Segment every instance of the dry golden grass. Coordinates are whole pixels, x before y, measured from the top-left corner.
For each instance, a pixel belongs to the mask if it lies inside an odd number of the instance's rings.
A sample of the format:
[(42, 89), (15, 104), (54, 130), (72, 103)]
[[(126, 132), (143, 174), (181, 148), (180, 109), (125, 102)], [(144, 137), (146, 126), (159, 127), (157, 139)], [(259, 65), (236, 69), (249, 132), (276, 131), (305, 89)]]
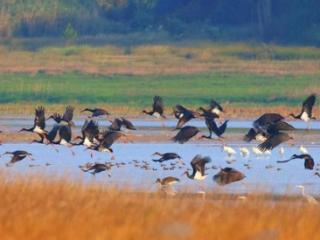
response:
[[(31, 52), (19, 50), (8, 50), (4, 47), (0, 47), (0, 72), (4, 72), (15, 73), (19, 72), (30, 73), (35, 73), (42, 71), (49, 73), (58, 73), (76, 71), (87, 73), (112, 75), (111, 74), (147, 75), (156, 74), (164, 75), (173, 74), (187, 74), (205, 72), (242, 73), (250, 73), (266, 75), (288, 75), (319, 74), (320, 64), (320, 60), (316, 57), (312, 58), (314, 54), (318, 54), (319, 50), (315, 48), (291, 48), (279, 47), (270, 45), (255, 47), (243, 44), (220, 44), (216, 43), (204, 44), (181, 44), (182, 48), (172, 45), (146, 45), (135, 47), (130, 47), (128, 51), (124, 48), (109, 45), (101, 47), (75, 46), (70, 46), (63, 48), (46, 48), (36, 52)], [(263, 57), (271, 53), (275, 52), (286, 56), (296, 52), (302, 56), (302, 59), (280, 60), (275, 60)], [(232, 54), (237, 53), (247, 52), (258, 55), (257, 59), (253, 60), (242, 59)], [(260, 54), (263, 58), (259, 58)]]
[(40, 176), (25, 176), (7, 181), (2, 172), (0, 190), (0, 229), (1, 239), (114, 239), (237, 239), (241, 240), (254, 239), (275, 239), (279, 240), (298, 239), (319, 239), (320, 231), (320, 218), (319, 207), (307, 205), (299, 198), (276, 197), (263, 195), (249, 195), (247, 201), (236, 200), (236, 196), (211, 193), (204, 199), (194, 195), (184, 194), (168, 197), (155, 193), (133, 192), (115, 189), (109, 186), (91, 185), (71, 182), (63, 178), (46, 179)]

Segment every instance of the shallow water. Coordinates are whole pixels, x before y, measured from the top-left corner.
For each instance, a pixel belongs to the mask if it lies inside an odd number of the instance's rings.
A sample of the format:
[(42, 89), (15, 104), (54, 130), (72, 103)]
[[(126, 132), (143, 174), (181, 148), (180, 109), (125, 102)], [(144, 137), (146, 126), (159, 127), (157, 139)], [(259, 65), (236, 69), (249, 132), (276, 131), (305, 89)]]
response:
[[(97, 182), (103, 184), (111, 184), (120, 187), (127, 187), (153, 191), (158, 188), (154, 182), (159, 177), (174, 176), (180, 178), (180, 182), (176, 186), (177, 191), (197, 191), (201, 189), (241, 193), (251, 192), (256, 190), (268, 193), (279, 194), (296, 194), (299, 190), (294, 186), (301, 184), (306, 185), (306, 192), (316, 195), (320, 195), (320, 178), (315, 175), (320, 153), (320, 121), (311, 121), (311, 131), (297, 131), (296, 135), (295, 146), (284, 144), (285, 150), (284, 156), (280, 156), (277, 148), (269, 155), (255, 157), (252, 152), (248, 158), (242, 158), (239, 153), (239, 146), (245, 146), (250, 149), (258, 144), (247, 144), (231, 137), (237, 134), (241, 136), (252, 126), (252, 120), (230, 120), (226, 134), (226, 143), (236, 149), (238, 153), (231, 160), (221, 149), (221, 143), (216, 141), (194, 141), (181, 145), (169, 141), (161, 143), (148, 143), (144, 142), (127, 144), (121, 143), (113, 145), (116, 160), (110, 160), (111, 156), (107, 153), (94, 153), (91, 158), (91, 152), (79, 146), (73, 148), (74, 156), (69, 148), (61, 146), (50, 146), (38, 144), (16, 143), (7, 143), (0, 146), (0, 155), (6, 151), (26, 150), (32, 153), (35, 159), (34, 161), (26, 160), (17, 163), (10, 167), (5, 167), (10, 158), (7, 154), (0, 157), (0, 165), (5, 172), (28, 176), (29, 174), (40, 173), (50, 177), (57, 175), (67, 176), (76, 181), (80, 180), (89, 183)], [(154, 120), (137, 119), (132, 121), (138, 130), (131, 133), (139, 135), (151, 135), (162, 134), (175, 126), (176, 120), (170, 119), (162, 122)], [(208, 177), (202, 182), (193, 181), (182, 175), (186, 168), (190, 168), (190, 162), (196, 154), (210, 156), (212, 161), (208, 166)], [(243, 172), (246, 176), (243, 181), (220, 187), (212, 180), (213, 175), (217, 173), (220, 167), (226, 167), (230, 166)], [(152, 161), (152, 153), (157, 152), (176, 152), (182, 157), (186, 165), (172, 170), (165, 170), (157, 163)], [(293, 153), (299, 153), (299, 145), (304, 144), (315, 159), (316, 164), (315, 171), (305, 170), (303, 164), (303, 160), (294, 160), (285, 164), (275, 163), (281, 159), (288, 159)], [(124, 163), (120, 168), (114, 167), (109, 171), (100, 173), (95, 176), (81, 171), (78, 166), (87, 162), (104, 162), (111, 161), (115, 163)], [(7, 131), (15, 131), (23, 127), (30, 127), (33, 123), (33, 118), (12, 118), (8, 117), (0, 119), (0, 126)], [(306, 129), (306, 124), (301, 121), (291, 121), (292, 125), (299, 129)], [(204, 121), (192, 120), (188, 125), (205, 128)], [(75, 122), (78, 132), (84, 119), (76, 119)], [(142, 161), (149, 162), (150, 170), (143, 169), (139, 166), (143, 165)], [(107, 126), (109, 122), (100, 120), (100, 126)], [(53, 121), (48, 121), (47, 129), (51, 128)], [(170, 160), (164, 168), (171, 168)], [(135, 167), (133, 160), (137, 160), (138, 162)], [(243, 164), (250, 165), (249, 169)], [(46, 167), (46, 163), (52, 164)]]
[[(157, 177), (174, 176), (180, 178), (180, 182), (176, 186), (177, 191), (181, 190), (196, 191), (202, 189), (241, 193), (251, 192), (257, 190), (268, 193), (279, 194), (296, 194), (299, 190), (294, 186), (301, 184), (306, 185), (306, 192), (316, 195), (320, 194), (320, 178), (314, 175), (315, 171), (305, 170), (303, 164), (303, 160), (294, 160), (285, 164), (276, 163), (277, 160), (289, 158), (293, 153), (298, 153), (298, 148), (286, 146), (284, 157), (280, 156), (277, 149), (270, 155), (257, 157), (252, 154), (247, 158), (242, 158), (238, 152), (234, 159), (237, 160), (230, 164), (226, 162), (232, 159), (227, 157), (225, 153), (221, 151), (221, 146), (217, 144), (194, 143), (190, 144), (158, 144), (139, 143), (134, 144), (114, 144), (115, 159), (111, 161), (109, 153), (94, 153), (92, 160), (90, 152), (82, 147), (73, 147), (74, 156), (67, 147), (59, 146), (54, 147), (60, 152), (57, 152), (53, 147), (39, 144), (3, 144), (0, 149), (2, 154), (6, 151), (22, 150), (26, 150), (32, 153), (35, 160), (33, 161), (26, 159), (9, 167), (4, 164), (10, 160), (10, 155), (2, 155), (0, 165), (5, 172), (9, 173), (26, 175), (30, 174), (39, 173), (50, 176), (56, 175), (61, 176), (66, 176), (72, 179), (84, 181), (88, 183), (95, 182), (133, 188), (154, 191), (158, 187), (154, 183)], [(208, 177), (202, 182), (198, 182), (181, 175), (189, 165), (190, 161), (196, 154), (200, 154), (212, 157), (212, 162), (208, 164), (209, 169), (207, 171)], [(224, 167), (231, 166), (243, 172), (246, 176), (243, 181), (220, 187), (212, 180), (212, 176), (217, 173), (220, 169), (212, 169), (211, 166), (220, 167)], [(152, 161), (152, 155), (155, 151), (164, 152), (176, 152), (181, 156), (186, 164), (183, 168), (171, 170), (163, 170), (158, 163)], [(115, 163), (123, 162), (127, 164), (120, 167), (121, 168), (113, 167), (109, 172), (102, 172), (94, 176), (89, 173), (84, 173), (77, 167), (89, 161), (96, 162), (112, 161)], [(141, 166), (143, 161), (150, 163), (150, 170), (145, 170), (128, 163), (137, 160)], [(319, 146), (307, 146), (311, 155), (315, 156), (316, 165), (318, 162)], [(230, 145), (238, 151), (239, 145), (234, 144)], [(249, 163), (250, 169), (243, 165)], [(170, 168), (170, 161), (165, 164)], [(46, 166), (46, 162), (53, 165)], [(245, 145), (249, 148), (254, 145)], [(36, 165), (33, 167), (29, 167), (30, 164)]]

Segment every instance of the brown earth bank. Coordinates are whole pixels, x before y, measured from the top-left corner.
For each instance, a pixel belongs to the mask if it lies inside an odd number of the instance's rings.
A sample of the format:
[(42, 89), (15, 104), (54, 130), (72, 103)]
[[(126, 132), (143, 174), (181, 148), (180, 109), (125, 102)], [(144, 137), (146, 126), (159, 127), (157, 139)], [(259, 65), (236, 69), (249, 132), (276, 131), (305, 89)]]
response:
[[(290, 113), (300, 113), (301, 109), (301, 106), (288, 106), (284, 105), (274, 106), (256, 106), (249, 104), (246, 106), (238, 106), (233, 104), (225, 103), (221, 103), (225, 110), (223, 117), (226, 119), (256, 119), (261, 115), (265, 113), (269, 113), (273, 112), (282, 114), (284, 117), (288, 117)], [(0, 118), (11, 116), (22, 117), (33, 117), (35, 107), (43, 105), (46, 109), (46, 114), (51, 114), (55, 112), (63, 112), (68, 104), (49, 104), (33, 103), (34, 104), (27, 103), (25, 104), (19, 103), (15, 104), (0, 104)], [(129, 118), (144, 119), (154, 119), (149, 117), (142, 113), (142, 109), (134, 107), (121, 106), (117, 106), (105, 104), (101, 104), (69, 104), (75, 107), (75, 116), (80, 116), (84, 117), (89, 116), (89, 114), (81, 113), (81, 110), (88, 107), (96, 107), (103, 108), (110, 112), (114, 117), (121, 116), (125, 116)], [(320, 110), (318, 107), (314, 107), (313, 113), (316, 118), (320, 118)], [(168, 106), (165, 110), (165, 115), (170, 116), (173, 114), (172, 107)], [(192, 106), (184, 105), (191, 109), (196, 110), (199, 106)]]
[(1, 240), (18, 239), (113, 239), (221, 239), (236, 239), (240, 240), (255, 239), (275, 239), (279, 240), (296, 239), (318, 239), (320, 234), (320, 217), (318, 205), (310, 205), (301, 197), (274, 196), (257, 193), (242, 197), (232, 194), (220, 194), (218, 190), (214, 188), (205, 195), (183, 193), (172, 196), (166, 196), (160, 193), (152, 193), (127, 190), (120, 190), (108, 185), (88, 184), (72, 181), (64, 177), (52, 177), (50, 180), (40, 175), (26, 176), (20, 175), (9, 176), (0, 171), (0, 206), (0, 226)]

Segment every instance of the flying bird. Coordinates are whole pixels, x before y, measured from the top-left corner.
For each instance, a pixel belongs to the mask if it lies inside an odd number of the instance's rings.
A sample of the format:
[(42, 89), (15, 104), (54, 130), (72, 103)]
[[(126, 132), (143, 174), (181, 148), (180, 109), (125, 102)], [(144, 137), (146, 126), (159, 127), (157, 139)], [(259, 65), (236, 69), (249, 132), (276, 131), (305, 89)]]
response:
[(224, 185), (229, 184), (234, 182), (239, 181), (245, 178), (245, 175), (241, 172), (233, 168), (227, 167), (222, 169), (221, 168), (220, 172), (213, 176), (213, 180), (219, 185)]
[(184, 172), (184, 176), (185, 174), (188, 178), (196, 180), (204, 180), (207, 176), (205, 173), (205, 166), (206, 164), (211, 162), (211, 158), (207, 156), (205, 157), (200, 156), (202, 155), (197, 155), (192, 159), (191, 164), (192, 170), (193, 170), (191, 174), (187, 171)]
[(311, 94), (302, 104), (302, 108), (300, 113), (296, 115), (292, 113), (291, 112), (290, 116), (296, 119), (300, 119), (306, 122), (307, 122), (311, 119), (316, 119), (312, 114), (313, 107), (315, 103), (316, 99), (316, 95), (315, 94)]
[(307, 154), (302, 154), (300, 155), (294, 154), (290, 159), (286, 160), (276, 161), (279, 163), (286, 163), (292, 160), (297, 159), (303, 159), (304, 161), (304, 165), (305, 169), (312, 170), (314, 169), (314, 160), (311, 155)]
[(167, 118), (164, 115), (164, 104), (162, 98), (159, 96), (154, 96), (153, 101), (152, 109), (151, 111), (143, 110), (143, 113), (147, 114), (156, 118)]

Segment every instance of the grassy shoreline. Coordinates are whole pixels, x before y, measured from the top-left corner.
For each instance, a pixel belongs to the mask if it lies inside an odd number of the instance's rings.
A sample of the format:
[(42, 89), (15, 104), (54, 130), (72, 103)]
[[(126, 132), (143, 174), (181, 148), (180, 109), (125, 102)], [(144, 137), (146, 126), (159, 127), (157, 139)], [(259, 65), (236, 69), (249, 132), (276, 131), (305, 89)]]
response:
[(92, 185), (69, 181), (64, 178), (47, 179), (37, 175), (33, 176), (16, 176), (11, 181), (6, 181), (2, 172), (1, 181), (7, 183), (0, 186), (1, 199), (0, 220), (0, 230), (3, 239), (41, 239), (50, 237), (56, 239), (111, 239), (163, 239), (191, 239), (198, 238), (205, 239), (209, 236), (220, 236), (216, 239), (316, 239), (319, 235), (319, 221), (318, 206), (307, 205), (300, 197), (290, 198), (286, 196), (278, 197), (256, 193), (247, 196), (247, 201), (237, 200), (237, 196), (230, 194), (221, 194), (213, 189), (205, 198), (190, 194), (182, 194), (170, 197), (155, 193), (135, 192), (129, 190), (119, 190), (111, 186), (91, 184)]

